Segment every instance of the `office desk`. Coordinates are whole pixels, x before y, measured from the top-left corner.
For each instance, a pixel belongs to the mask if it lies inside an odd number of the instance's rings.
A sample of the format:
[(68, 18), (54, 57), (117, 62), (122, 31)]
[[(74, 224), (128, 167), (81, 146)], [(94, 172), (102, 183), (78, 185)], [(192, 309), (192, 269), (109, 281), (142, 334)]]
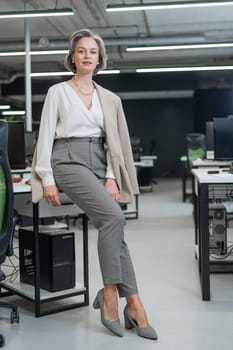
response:
[(192, 162), (192, 168), (207, 168), (211, 167), (228, 168), (230, 163), (229, 161), (222, 161), (206, 159), (197, 159), (193, 161)]
[(155, 162), (158, 158), (157, 156), (153, 155), (146, 156), (146, 155), (140, 157), (140, 161), (135, 161), (134, 164), (137, 170), (137, 173), (138, 181), (140, 189), (149, 189), (151, 192), (152, 190), (152, 172)]
[(209, 246), (209, 200), (223, 199), (232, 194), (233, 190), (233, 174), (223, 172), (217, 168), (210, 169), (220, 172), (217, 174), (208, 174), (208, 169), (202, 169), (193, 169), (192, 172), (193, 177), (194, 199), (195, 234), (195, 243), (197, 246), (197, 255), (199, 263), (199, 269), (201, 286), (202, 296), (202, 300), (210, 300), (210, 269)]
[[(187, 157), (188, 156), (184, 155), (180, 157), (180, 158), (182, 173), (182, 201), (185, 202), (187, 198), (191, 196), (193, 194), (187, 192), (187, 179), (190, 172)], [(208, 159), (197, 159), (193, 161), (192, 162), (192, 168), (207, 168), (212, 167), (210, 168), (218, 167), (222, 168), (229, 167), (229, 161), (220, 161)]]
[[(2, 288), (27, 299), (33, 302), (35, 307), (35, 316), (37, 317), (88, 305), (89, 303), (89, 281), (88, 274), (89, 276), (88, 265), (88, 220), (86, 215), (76, 206), (72, 204), (73, 208), (82, 220), (82, 240), (83, 260), (82, 264), (83, 268), (83, 283), (79, 284), (76, 283), (75, 288), (70, 289), (57, 292), (50, 292), (40, 289), (40, 257), (39, 234), (39, 213), (42, 202), (34, 204), (31, 203), (31, 187), (21, 182), (13, 185), (14, 187), (15, 199), (23, 195), (23, 201), (25, 204), (22, 208), (19, 204), (16, 209), (24, 216), (26, 208), (28, 214), (28, 207), (31, 207), (31, 214), (33, 218), (33, 229), (35, 237), (34, 243), (35, 259), (34, 263), (35, 269), (35, 285), (33, 286), (20, 282), (1, 282), (0, 285)], [(58, 217), (58, 210), (60, 210), (62, 216), (67, 210), (70, 214), (70, 206), (52, 207), (43, 202), (43, 216), (55, 216), (55, 209)], [(42, 310), (42, 305), (60, 300), (66, 298), (76, 297), (74, 296), (83, 296), (83, 301), (79, 302), (72, 302), (61, 305), (56, 305), (52, 308), (46, 310)]]

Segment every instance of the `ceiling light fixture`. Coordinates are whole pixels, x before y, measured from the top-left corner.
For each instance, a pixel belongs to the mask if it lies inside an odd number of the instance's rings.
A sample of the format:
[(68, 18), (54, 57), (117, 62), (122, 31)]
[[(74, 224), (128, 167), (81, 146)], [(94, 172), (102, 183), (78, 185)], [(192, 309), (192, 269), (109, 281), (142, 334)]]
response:
[(9, 105), (0, 105), (0, 110), (6, 110), (10, 109), (11, 106)]
[(58, 54), (64, 55), (68, 53), (68, 52), (67, 48), (65, 51), (65, 49), (63, 50), (46, 50), (32, 51), (31, 50), (30, 55), (34, 55), (32, 56), (37, 55), (60, 55)]
[(58, 71), (56, 72), (38, 72), (30, 73), (30, 76), (33, 77), (45, 77), (62, 76), (69, 76), (74, 74), (71, 72), (62, 71)]
[(195, 49), (203, 49), (208, 48), (206, 49), (218, 48), (222, 48), (233, 47), (233, 43), (207, 43), (205, 44), (189, 44), (175, 45), (171, 45), (151, 46), (131, 47), (129, 47), (125, 50), (128, 52), (134, 52), (153, 51), (172, 50), (176, 50)]
[(166, 67), (148, 68), (144, 68), (136, 69), (137, 74), (138, 73), (142, 73), (165, 72), (180, 72), (199, 71), (212, 71), (229, 70), (233, 70), (233, 66), (191, 66), (189, 67)]
[(63, 16), (74, 15), (74, 11), (72, 9), (66, 8), (64, 9), (45, 10), (31, 11), (9, 12), (0, 12), (0, 19), (5, 19), (24, 18), (34, 18), (39, 17), (58, 16)]
[[(66, 71), (60, 71), (55, 72), (38, 72), (32, 73), (29, 75), (33, 78), (38, 77), (44, 77), (61, 76), (70, 76), (74, 74), (74, 73)], [(108, 69), (110, 70), (102, 70), (97, 73), (99, 75), (115, 74), (119, 74), (120, 72), (120, 70), (114, 69), (116, 70), (111, 69), (113, 70)]]
[(111, 69), (113, 70), (108, 69), (110, 70), (100, 70), (97, 74), (97, 75), (101, 75), (114, 74), (120, 74), (120, 70), (116, 69)]
[(7, 111), (3, 111), (2, 114), (3, 115), (25, 115), (25, 110), (11, 110)]
[(0, 57), (4, 57), (19, 56), (23, 56), (25, 55), (25, 51), (21, 51), (17, 52), (0, 52)]
[(174, 9), (190, 8), (201, 7), (226, 6), (228, 6), (233, 5), (233, 1), (228, 0), (222, 1), (210, 1), (206, 0), (208, 1), (188, 1), (180, 2), (182, 1), (172, 2), (166, 2), (138, 4), (127, 4), (107, 5), (106, 10), (108, 12), (130, 11), (147, 10), (153, 10)]
[[(68, 50), (39, 50), (37, 51), (30, 51), (30, 53), (28, 53), (32, 56), (41, 55), (63, 55), (68, 53)], [(18, 52), (0, 52), (0, 57), (4, 57), (19, 56), (25, 56), (26, 54), (26, 52), (24, 51), (20, 51)]]

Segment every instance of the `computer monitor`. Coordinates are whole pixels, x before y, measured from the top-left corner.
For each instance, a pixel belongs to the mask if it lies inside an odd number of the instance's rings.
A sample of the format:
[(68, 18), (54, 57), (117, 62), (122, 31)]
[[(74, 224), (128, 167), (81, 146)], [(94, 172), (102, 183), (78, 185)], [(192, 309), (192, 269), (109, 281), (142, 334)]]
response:
[(26, 164), (27, 166), (31, 166), (33, 156), (36, 140), (36, 132), (34, 131), (30, 132), (26, 131), (24, 135), (25, 139), (25, 152)]
[(223, 118), (215, 118), (213, 119), (214, 123), (214, 149), (215, 159), (218, 160), (233, 160), (233, 118), (221, 117)]
[(8, 121), (8, 154), (9, 162), (11, 169), (25, 169), (26, 164), (25, 163), (25, 151), (24, 126), (24, 122), (22, 121)]

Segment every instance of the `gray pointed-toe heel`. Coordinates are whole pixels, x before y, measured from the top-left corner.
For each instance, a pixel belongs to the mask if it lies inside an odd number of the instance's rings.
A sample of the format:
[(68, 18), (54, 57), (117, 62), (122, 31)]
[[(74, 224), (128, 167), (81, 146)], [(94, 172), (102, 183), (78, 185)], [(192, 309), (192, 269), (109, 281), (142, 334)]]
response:
[(121, 337), (123, 337), (123, 333), (119, 319), (115, 321), (106, 320), (104, 314), (104, 308), (103, 310), (104, 302), (104, 291), (102, 288), (97, 294), (93, 304), (93, 308), (96, 309), (100, 309), (101, 315), (101, 321), (104, 326), (112, 332), (117, 335)]
[(130, 329), (135, 328), (138, 335), (145, 338), (157, 340), (158, 338), (158, 336), (155, 330), (155, 329), (150, 326), (144, 328), (138, 327), (138, 326), (135, 320), (132, 319), (128, 312), (128, 307), (126, 306), (124, 310), (125, 327), (126, 329)]

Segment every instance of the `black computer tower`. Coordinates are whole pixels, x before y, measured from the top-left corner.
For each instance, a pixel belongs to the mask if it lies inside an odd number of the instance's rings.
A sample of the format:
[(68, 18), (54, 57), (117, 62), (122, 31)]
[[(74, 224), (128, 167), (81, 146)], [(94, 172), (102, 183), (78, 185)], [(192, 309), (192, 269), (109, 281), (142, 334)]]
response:
[[(53, 292), (73, 288), (75, 285), (75, 254), (74, 233), (63, 229), (45, 228), (39, 226), (39, 233), (40, 255), (40, 288)], [(34, 235), (32, 227), (24, 227), (19, 229), (19, 248), (20, 270), (20, 281), (33, 285), (34, 285), (35, 276), (34, 253)]]
[(216, 254), (225, 255), (227, 252), (227, 214), (226, 209), (222, 203), (210, 203), (209, 206), (209, 248), (210, 254)]

